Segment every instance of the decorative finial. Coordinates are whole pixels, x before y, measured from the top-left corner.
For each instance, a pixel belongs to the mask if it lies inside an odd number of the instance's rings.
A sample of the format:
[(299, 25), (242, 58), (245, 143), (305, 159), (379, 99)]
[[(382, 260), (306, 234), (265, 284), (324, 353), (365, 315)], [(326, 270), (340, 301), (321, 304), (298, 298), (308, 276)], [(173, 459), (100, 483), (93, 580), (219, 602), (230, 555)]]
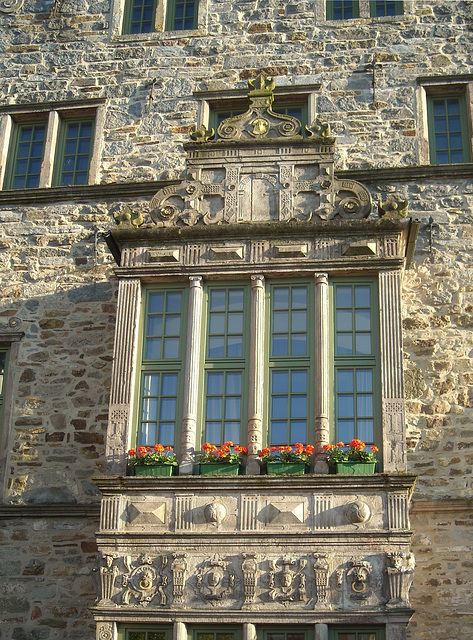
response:
[(331, 132), (330, 131), (330, 125), (326, 123), (322, 123), (319, 118), (315, 118), (310, 126), (305, 127), (307, 135), (310, 137), (315, 136), (324, 137), (329, 137)]
[(380, 217), (385, 217), (393, 219), (397, 219), (406, 217), (408, 213), (408, 204), (409, 204), (407, 200), (402, 200), (399, 196), (395, 195), (390, 195), (387, 199), (385, 203), (380, 200), (378, 204), (378, 212)]
[(193, 132), (190, 133), (190, 137), (196, 142), (203, 143), (207, 142), (213, 138), (215, 133), (214, 129), (212, 127), (210, 130), (205, 127), (205, 125), (198, 128)]

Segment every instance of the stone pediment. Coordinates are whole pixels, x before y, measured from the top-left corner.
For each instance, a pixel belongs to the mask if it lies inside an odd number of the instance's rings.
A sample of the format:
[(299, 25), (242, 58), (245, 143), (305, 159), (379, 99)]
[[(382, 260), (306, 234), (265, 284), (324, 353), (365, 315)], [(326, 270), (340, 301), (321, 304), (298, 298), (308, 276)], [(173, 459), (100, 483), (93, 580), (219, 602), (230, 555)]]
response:
[(358, 219), (367, 217), (371, 210), (370, 191), (354, 180), (338, 180), (334, 173), (334, 153), (335, 139), (329, 136), (329, 128), (316, 120), (307, 130), (308, 138), (300, 136), (301, 124), (297, 118), (275, 113), (272, 109), (274, 83), (261, 75), (250, 84), (250, 107), (245, 113), (225, 120), (218, 127), (218, 140), (210, 140), (214, 132), (201, 129), (192, 134), (195, 142), (185, 145), (187, 156), (187, 177), (181, 183), (168, 186), (157, 192), (151, 202), (151, 219), (158, 226), (185, 226), (249, 222), (277, 222), (329, 220), (338, 218)]

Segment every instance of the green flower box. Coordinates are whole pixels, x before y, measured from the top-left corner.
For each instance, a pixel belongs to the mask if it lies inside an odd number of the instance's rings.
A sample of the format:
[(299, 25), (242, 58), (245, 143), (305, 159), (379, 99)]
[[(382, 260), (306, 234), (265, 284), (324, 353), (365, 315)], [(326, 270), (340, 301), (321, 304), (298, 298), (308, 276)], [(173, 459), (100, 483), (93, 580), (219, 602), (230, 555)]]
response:
[(354, 474), (365, 475), (370, 475), (375, 474), (376, 462), (367, 463), (346, 461), (344, 462), (336, 462), (336, 473), (339, 474), (350, 475)]
[(200, 463), (200, 471), (201, 475), (239, 475), (240, 463), (227, 464), (229, 463), (218, 463), (206, 462), (204, 463)]
[(163, 464), (158, 464), (154, 465), (134, 465), (135, 475), (140, 476), (151, 476), (155, 477), (160, 476), (172, 476), (175, 465)]
[(273, 462), (266, 462), (267, 472), (268, 475), (297, 475), (305, 473), (306, 464), (303, 462), (291, 462), (287, 463), (275, 461)]

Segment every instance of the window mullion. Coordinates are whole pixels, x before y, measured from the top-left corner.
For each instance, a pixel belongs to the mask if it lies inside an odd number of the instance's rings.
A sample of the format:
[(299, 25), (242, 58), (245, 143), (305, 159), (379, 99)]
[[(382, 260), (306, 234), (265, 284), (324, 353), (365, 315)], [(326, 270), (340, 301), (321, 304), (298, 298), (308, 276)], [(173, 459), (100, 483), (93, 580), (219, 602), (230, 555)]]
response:
[(202, 277), (190, 277), (190, 285), (188, 311), (188, 324), (184, 386), (182, 430), (181, 462), (179, 470), (180, 475), (191, 475), (193, 471), (196, 442), (197, 419), (199, 392), (199, 377), (201, 346), (201, 323), (203, 298)]
[(258, 453), (262, 447), (263, 435), (262, 431), (263, 425), (264, 389), (264, 361), (265, 293), (264, 276), (255, 274), (251, 279), (250, 357), (249, 378), (248, 422), (248, 446), (247, 473), (251, 475), (259, 475), (260, 467)]
[(39, 182), (39, 187), (44, 188), (51, 187), (52, 183), (53, 168), (60, 120), (59, 113), (54, 110), (49, 113), (47, 125), (45, 145), (43, 160), (41, 167)]
[(329, 404), (330, 400), (329, 367), (329, 298), (328, 273), (317, 273), (315, 277), (315, 307), (314, 330), (314, 353), (315, 385), (314, 392), (315, 442), (316, 452), (315, 473), (328, 473), (328, 465), (325, 452), (323, 450), (323, 445), (329, 442)]

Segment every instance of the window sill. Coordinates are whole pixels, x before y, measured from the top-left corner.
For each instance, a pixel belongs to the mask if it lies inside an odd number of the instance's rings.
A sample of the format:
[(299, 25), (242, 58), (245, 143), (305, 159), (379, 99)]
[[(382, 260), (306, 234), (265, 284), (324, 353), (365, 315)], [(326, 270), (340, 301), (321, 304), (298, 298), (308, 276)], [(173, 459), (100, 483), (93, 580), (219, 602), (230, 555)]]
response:
[(174, 40), (180, 40), (184, 38), (195, 37), (202, 37), (208, 35), (207, 30), (202, 28), (191, 30), (165, 31), (158, 31), (149, 33), (129, 34), (116, 34), (111, 36), (110, 40), (112, 43), (137, 42), (154, 42)]

